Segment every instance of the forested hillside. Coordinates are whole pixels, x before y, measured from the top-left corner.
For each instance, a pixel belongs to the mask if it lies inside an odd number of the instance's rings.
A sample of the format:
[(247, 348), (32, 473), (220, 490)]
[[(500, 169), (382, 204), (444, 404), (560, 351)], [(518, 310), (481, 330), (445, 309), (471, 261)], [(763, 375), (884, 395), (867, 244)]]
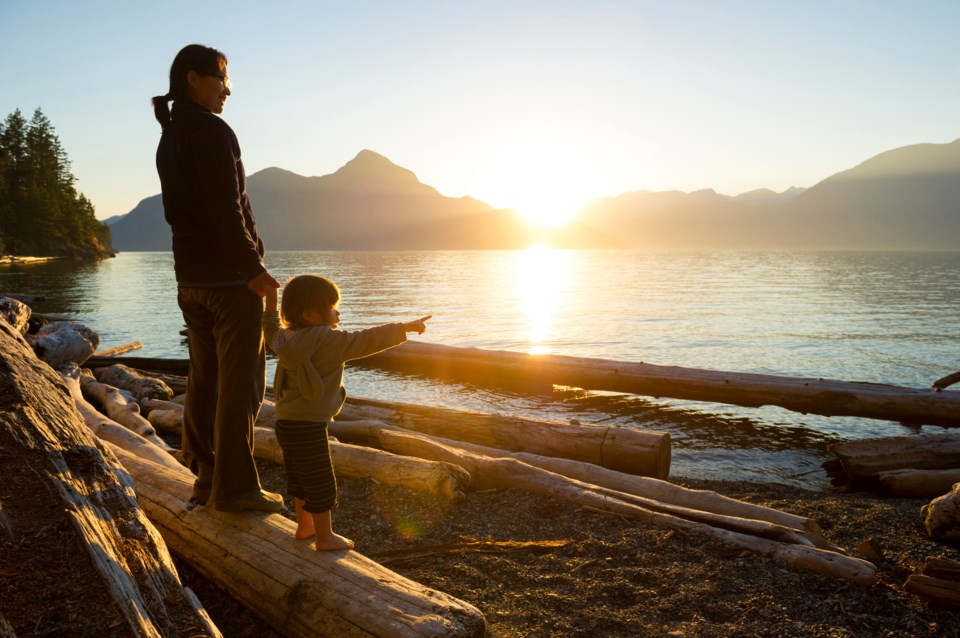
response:
[(21, 256), (66, 256), (88, 259), (99, 259), (111, 256), (113, 251), (109, 228), (96, 219), (93, 204), (81, 193), (77, 192), (69, 161), (49, 119), (37, 108), (29, 122), (17, 109), (0, 124), (0, 253)]

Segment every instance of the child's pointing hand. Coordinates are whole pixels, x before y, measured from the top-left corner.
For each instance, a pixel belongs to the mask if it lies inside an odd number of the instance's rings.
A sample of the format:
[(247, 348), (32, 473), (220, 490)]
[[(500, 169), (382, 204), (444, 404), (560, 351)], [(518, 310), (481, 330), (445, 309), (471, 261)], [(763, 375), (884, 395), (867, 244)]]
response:
[(426, 329), (426, 321), (432, 318), (432, 315), (428, 315), (419, 319), (409, 322), (403, 324), (403, 328), (405, 332), (416, 332), (421, 335)]

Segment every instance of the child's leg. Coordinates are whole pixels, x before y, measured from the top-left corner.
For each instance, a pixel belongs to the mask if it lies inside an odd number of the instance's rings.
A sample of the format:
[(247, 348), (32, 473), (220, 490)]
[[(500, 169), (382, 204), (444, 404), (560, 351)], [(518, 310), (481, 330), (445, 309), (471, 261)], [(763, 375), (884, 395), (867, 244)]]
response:
[(298, 526), (294, 536), (298, 540), (304, 540), (313, 537), (315, 533), (315, 529), (314, 515), (308, 512), (303, 509), (304, 500), (299, 498), (294, 498), (297, 522)]
[(313, 514), (313, 522), (317, 537), (314, 545), (316, 550), (321, 551), (342, 550), (354, 548), (354, 541), (332, 531), (332, 512), (328, 510), (324, 512)]

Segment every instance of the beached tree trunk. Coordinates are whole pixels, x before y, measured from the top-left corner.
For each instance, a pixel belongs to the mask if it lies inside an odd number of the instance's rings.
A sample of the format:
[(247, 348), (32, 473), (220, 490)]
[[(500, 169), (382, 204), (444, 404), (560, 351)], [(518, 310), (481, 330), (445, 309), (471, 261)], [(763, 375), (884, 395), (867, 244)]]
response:
[[(470, 476), (463, 468), (450, 464), (394, 454), (371, 448), (330, 441), (331, 458), (337, 475), (372, 479), (387, 485), (403, 486), (416, 491), (438, 495), (449, 500), (458, 501), (463, 499), (470, 482)], [(283, 454), (276, 437), (276, 430), (257, 426), (255, 430), (255, 456), (283, 465)]]
[(960, 483), (956, 483), (950, 492), (935, 499), (921, 508), (921, 515), (924, 520), (924, 525), (931, 539), (953, 544), (960, 545)]
[[(4, 527), (17, 543), (12, 548), (16, 561), (30, 561), (33, 544), (19, 541), (38, 538), (50, 530), (32, 528), (33, 518), (20, 515), (20, 496), (44, 503), (49, 515), (43, 522), (61, 536), (62, 560), (75, 561), (77, 572), (90, 570), (93, 579), (86, 584), (87, 592), (106, 591), (114, 602), (113, 608), (90, 609), (90, 613), (116, 618), (135, 636), (220, 636), (194, 597), (182, 587), (166, 546), (135, 500), (130, 476), (84, 425), (60, 379), (47, 365), (39, 361), (6, 322), (0, 322), (0, 461), (8, 487), (17, 486), (16, 492), (4, 497)], [(0, 564), (13, 565), (18, 563), (0, 546)], [(34, 619), (21, 635), (29, 635), (41, 620)], [(86, 549), (85, 560), (70, 549), (78, 545)], [(29, 610), (18, 610), (16, 618), (31, 618)], [(27, 587), (13, 578), (13, 588)]]
[(173, 392), (167, 384), (156, 378), (144, 375), (133, 369), (121, 364), (117, 364), (94, 369), (94, 375), (99, 382), (123, 390), (131, 392), (138, 400), (146, 398), (168, 400), (174, 396)]
[(188, 472), (173, 472), (120, 450), (118, 456), (135, 479), (141, 505), (158, 527), (172, 550), (287, 636), (389, 636), (393, 638), (483, 636), (486, 623), (481, 613), (469, 604), (405, 578), (352, 551), (316, 552), (308, 541), (294, 540), (295, 523), (279, 514), (217, 512), (211, 508), (187, 504), (194, 479)]
[(344, 409), (340, 418), (374, 418), (418, 432), (503, 449), (582, 461), (626, 473), (661, 478), (668, 477), (671, 459), (670, 437), (668, 433), (612, 426), (560, 422), (409, 404), (354, 398)]
[[(400, 453), (449, 462), (463, 467), (470, 473), (475, 489), (516, 488), (554, 498), (559, 498), (599, 511), (635, 518), (657, 525), (710, 537), (758, 552), (777, 560), (862, 584), (872, 584), (876, 579), (876, 569), (872, 564), (834, 551), (817, 548), (816, 535), (802, 530), (756, 520), (749, 520), (679, 507), (585, 483), (541, 469), (507, 456), (492, 458), (469, 452), (448, 441), (442, 443), (430, 436), (402, 431), (390, 426), (380, 426), (379, 430), (371, 423), (359, 422), (368, 437), (375, 431), (382, 447)], [(331, 423), (332, 430), (339, 436), (356, 427), (356, 423)]]
[(830, 416), (859, 416), (922, 425), (960, 426), (960, 393), (908, 388), (891, 385), (722, 371), (557, 355), (535, 355), (516, 352), (457, 347), (409, 341), (402, 345), (352, 363), (359, 366), (373, 366), (440, 377), (484, 383), (513, 383), (544, 389), (556, 384), (583, 388), (756, 407), (774, 405), (798, 412)]

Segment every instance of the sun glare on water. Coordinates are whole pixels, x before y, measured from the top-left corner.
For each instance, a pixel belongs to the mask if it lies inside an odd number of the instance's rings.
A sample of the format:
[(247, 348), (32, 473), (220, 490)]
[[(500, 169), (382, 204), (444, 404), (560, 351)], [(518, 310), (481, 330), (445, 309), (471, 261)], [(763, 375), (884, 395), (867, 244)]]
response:
[(567, 251), (551, 249), (544, 246), (536, 246), (529, 249), (517, 252), (515, 259), (515, 283), (527, 324), (528, 351), (532, 354), (550, 354), (549, 342), (555, 338), (554, 315), (567, 310), (567, 300), (571, 254)]

